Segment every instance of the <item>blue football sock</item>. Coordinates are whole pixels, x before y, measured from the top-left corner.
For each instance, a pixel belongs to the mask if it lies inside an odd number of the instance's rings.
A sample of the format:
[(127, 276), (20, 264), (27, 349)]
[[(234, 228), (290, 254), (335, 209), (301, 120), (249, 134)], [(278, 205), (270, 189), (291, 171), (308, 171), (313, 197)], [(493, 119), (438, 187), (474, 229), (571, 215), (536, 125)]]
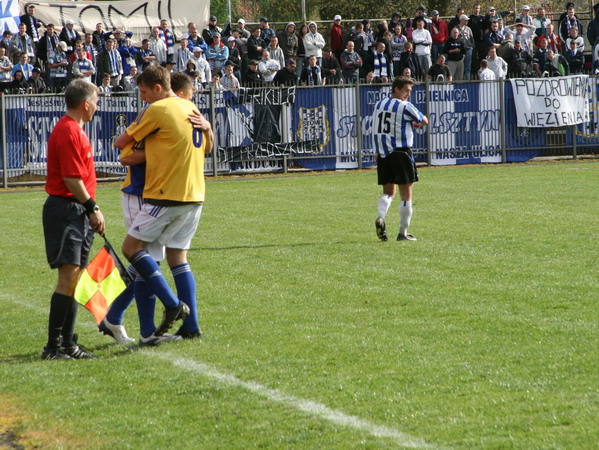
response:
[(140, 335), (146, 338), (153, 334), (156, 329), (154, 321), (156, 298), (145, 281), (139, 276), (137, 276), (134, 285), (134, 290), (140, 325)]
[(196, 284), (192, 272), (188, 263), (186, 263), (170, 268), (176, 285), (178, 298), (190, 307), (190, 314), (183, 320), (183, 330), (190, 332), (198, 331), (199, 327), (197, 314), (196, 291)]
[(146, 250), (141, 250), (132, 256), (130, 260), (131, 263), (146, 282), (152, 291), (164, 305), (166, 309), (171, 309), (177, 307), (179, 304), (179, 300), (175, 295), (168, 284), (155, 260), (150, 256)]
[[(115, 325), (121, 325), (125, 311), (133, 301), (134, 295), (134, 283), (130, 283), (125, 289), (112, 303), (106, 316), (108, 322)], [(136, 272), (133, 266), (129, 266), (127, 270), (134, 280), (136, 276)]]

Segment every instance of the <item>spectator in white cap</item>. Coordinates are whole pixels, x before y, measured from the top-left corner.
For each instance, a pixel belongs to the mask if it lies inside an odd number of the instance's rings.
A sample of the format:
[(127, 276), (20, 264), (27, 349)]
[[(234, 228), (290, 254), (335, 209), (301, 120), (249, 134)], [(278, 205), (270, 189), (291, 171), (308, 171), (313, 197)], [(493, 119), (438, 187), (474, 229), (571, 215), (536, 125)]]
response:
[(460, 23), (457, 27), (459, 31), (459, 37), (464, 44), (464, 80), (471, 80), (471, 75), (473, 56), (473, 52), (475, 47), (475, 43), (474, 36), (472, 31), (468, 25), (469, 17), (464, 14), (460, 16)]
[(520, 22), (525, 25), (532, 26), (533, 24), (533, 19), (531, 15), (530, 17), (530, 8), (527, 4), (522, 7), (522, 13), (518, 15), (517, 19), (516, 17), (516, 22)]
[(251, 34), (246, 28), (245, 26), (246, 22), (243, 18), (238, 19), (237, 28), (241, 39), (245, 39), (246, 43), (249, 38)]
[(189, 61), (193, 61), (195, 64), (195, 70), (199, 71), (198, 79), (201, 83), (205, 83), (209, 82), (212, 78), (212, 72), (209, 64), (207, 60), (203, 56), (203, 49), (200, 47), (193, 47), (193, 57), (188, 61), (187, 65), (189, 65)]
[(69, 56), (72, 52), (73, 53), (76, 41), (81, 39), (80, 35), (74, 28), (75, 22), (69, 19), (65, 22), (65, 26), (62, 30), (59, 36), (60, 40), (65, 42), (67, 46), (66, 52)]
[(230, 36), (227, 40), (227, 45), (229, 49), (229, 53), (228, 60), (234, 64), (234, 68), (235, 76), (240, 80), (240, 74), (239, 70), (242, 65), (242, 58), (240, 50), (237, 46), (237, 40), (235, 36)]
[(330, 45), (331, 50), (337, 59), (338, 61), (341, 55), (344, 50), (343, 43), (341, 23), (342, 19), (340, 15), (336, 15), (334, 18), (333, 23), (330, 30), (330, 35), (329, 39)]

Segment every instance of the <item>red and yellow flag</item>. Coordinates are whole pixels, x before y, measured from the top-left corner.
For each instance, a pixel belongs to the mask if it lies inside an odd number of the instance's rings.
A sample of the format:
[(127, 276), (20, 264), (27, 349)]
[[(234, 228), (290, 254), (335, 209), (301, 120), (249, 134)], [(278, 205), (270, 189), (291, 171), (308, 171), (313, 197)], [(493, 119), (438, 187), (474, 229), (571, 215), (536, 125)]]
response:
[(77, 285), (74, 296), (75, 300), (91, 312), (98, 324), (103, 320), (106, 315), (110, 305), (121, 293), (132, 280), (130, 276), (118, 258), (110, 244), (106, 240), (106, 243), (96, 256), (92, 260), (83, 272)]

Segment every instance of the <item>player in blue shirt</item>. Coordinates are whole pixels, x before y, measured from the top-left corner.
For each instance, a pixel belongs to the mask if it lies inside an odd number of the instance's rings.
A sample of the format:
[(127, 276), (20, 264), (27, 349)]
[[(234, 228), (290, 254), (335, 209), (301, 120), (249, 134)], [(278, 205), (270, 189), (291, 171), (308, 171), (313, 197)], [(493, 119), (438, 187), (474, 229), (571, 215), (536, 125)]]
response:
[(380, 100), (375, 106), (372, 117), (374, 150), (377, 154), (377, 162), (378, 184), (383, 186), (383, 193), (378, 202), (378, 216), (375, 222), (377, 236), (383, 241), (387, 241), (385, 218), (394, 196), (398, 184), (401, 201), (399, 210), (400, 216), (400, 230), (397, 240), (417, 240), (407, 232), (412, 216), (412, 187), (414, 182), (418, 181), (417, 171), (411, 148), (413, 144), (413, 130), (428, 124), (428, 119), (412, 104), (408, 101), (414, 82), (410, 80), (398, 77), (393, 81), (391, 97)]

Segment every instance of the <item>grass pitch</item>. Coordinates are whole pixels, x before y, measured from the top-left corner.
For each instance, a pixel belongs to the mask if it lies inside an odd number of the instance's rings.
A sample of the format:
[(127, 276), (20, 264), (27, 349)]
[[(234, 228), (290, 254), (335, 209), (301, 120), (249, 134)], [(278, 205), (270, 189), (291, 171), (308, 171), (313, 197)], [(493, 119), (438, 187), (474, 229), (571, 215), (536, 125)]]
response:
[[(49, 300), (57, 275), (46, 266), (41, 225), (42, 192), (11, 192), (0, 195), (0, 443), (13, 433), (25, 447), (162, 448), (237, 448), (260, 447), (334, 448), (424, 446), (447, 448), (590, 448), (599, 446), (599, 352), (597, 294), (599, 219), (597, 212), (598, 162), (570, 162), (544, 165), (498, 165), (423, 169), (415, 189), (414, 216), (410, 230), (418, 242), (396, 242), (399, 200), (394, 200), (387, 218), (390, 242), (379, 242), (373, 229), (379, 188), (373, 171), (209, 182), (202, 220), (189, 255), (196, 278), (204, 339), (137, 351), (125, 351), (97, 332), (91, 314), (81, 308), (78, 323), (80, 341), (101, 357), (90, 361), (40, 361), (40, 352), (45, 343)], [(100, 186), (97, 197), (108, 222), (107, 235), (118, 249), (123, 237), (118, 186)], [(134, 304), (124, 320), (131, 336), (139, 334)]]

